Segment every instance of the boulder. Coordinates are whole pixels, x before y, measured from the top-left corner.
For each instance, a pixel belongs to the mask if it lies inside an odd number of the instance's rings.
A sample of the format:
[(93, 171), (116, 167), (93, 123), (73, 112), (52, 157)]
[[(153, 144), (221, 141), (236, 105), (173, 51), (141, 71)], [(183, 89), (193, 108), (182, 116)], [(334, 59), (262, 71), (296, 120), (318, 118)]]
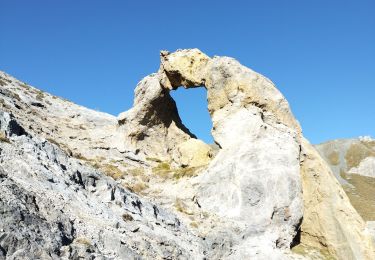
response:
[(179, 162), (179, 167), (198, 167), (207, 165), (210, 162), (213, 155), (213, 150), (211, 146), (198, 139), (191, 138), (186, 141), (178, 145), (175, 153), (173, 159), (174, 161)]

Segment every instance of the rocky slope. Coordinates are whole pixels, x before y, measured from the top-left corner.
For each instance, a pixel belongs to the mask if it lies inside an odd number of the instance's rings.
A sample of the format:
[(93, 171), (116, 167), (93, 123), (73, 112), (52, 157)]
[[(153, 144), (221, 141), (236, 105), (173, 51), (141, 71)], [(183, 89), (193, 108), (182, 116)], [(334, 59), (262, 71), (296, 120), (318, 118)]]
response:
[(317, 145), (316, 148), (327, 162), (331, 168), (336, 177), (342, 184), (353, 205), (365, 220), (375, 221), (375, 140), (369, 137), (362, 137), (355, 139), (343, 139), (331, 141)]
[(141, 256), (148, 258), (160, 256), (167, 258), (174, 256), (187, 258), (192, 254), (203, 257), (201, 248), (202, 240), (188, 231), (174, 214), (130, 192), (110, 178), (90, 167), (86, 166), (76, 159), (69, 156), (56, 145), (27, 133), (9, 113), (1, 112), (0, 116), (3, 139), (1, 143), (0, 190), (1, 217), (0, 226), (0, 256), (12, 259), (77, 259), (81, 257), (87, 259), (101, 259), (114, 257), (122, 259), (135, 258)]
[[(271, 81), (228, 57), (208, 57), (197, 49), (161, 52), (161, 66), (157, 73), (147, 76), (137, 85), (133, 108), (116, 117), (87, 109), (40, 91), (21, 82), (4, 73), (0, 74), (1, 135), (0, 152), (1, 181), (0, 256), (12, 259), (27, 257), (45, 259), (90, 257), (120, 259), (139, 258), (175, 259), (374, 259), (374, 245), (365, 223), (351, 205), (348, 198), (328, 166), (313, 147), (304, 138), (287, 102)], [(199, 140), (183, 125), (170, 92), (179, 87), (205, 87), (207, 91), (208, 107), (213, 123), (212, 133), (216, 146), (209, 145)]]

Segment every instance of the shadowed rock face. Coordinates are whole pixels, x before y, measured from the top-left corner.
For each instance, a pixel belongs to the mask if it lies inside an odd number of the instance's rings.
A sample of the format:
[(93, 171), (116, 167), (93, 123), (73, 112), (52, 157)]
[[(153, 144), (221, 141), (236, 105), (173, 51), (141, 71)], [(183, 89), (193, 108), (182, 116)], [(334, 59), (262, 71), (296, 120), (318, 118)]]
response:
[[(291, 113), (288, 103), (271, 81), (228, 57), (209, 57), (196, 49), (161, 53), (161, 66), (157, 73), (147, 76), (137, 85), (133, 108), (116, 117), (78, 106), (26, 85), (4, 73), (0, 73), (0, 108), (9, 113), (0, 113), (0, 257), (25, 257), (53, 259), (99, 258), (122, 259), (143, 258), (189, 259), (309, 259), (311, 251), (319, 259), (333, 257), (339, 259), (374, 259), (372, 243), (363, 221), (354, 209), (326, 163), (302, 135), (299, 125)], [(218, 149), (199, 140), (183, 125), (170, 92), (181, 86), (186, 88), (203, 87), (207, 90), (208, 107), (213, 123), (212, 133)], [(289, 247), (295, 246), (306, 255), (299, 256), (292, 253)]]
[(118, 120), (121, 129), (125, 134), (128, 141), (127, 146), (132, 147), (137, 153), (140, 152), (149, 157), (153, 157), (161, 159), (170, 159), (178, 144), (195, 137), (182, 123), (177, 111), (175, 102), (170, 95), (168, 89), (164, 89), (160, 84), (160, 76), (157, 74), (153, 74), (144, 78), (137, 86), (135, 93), (134, 107), (130, 110), (121, 114)]

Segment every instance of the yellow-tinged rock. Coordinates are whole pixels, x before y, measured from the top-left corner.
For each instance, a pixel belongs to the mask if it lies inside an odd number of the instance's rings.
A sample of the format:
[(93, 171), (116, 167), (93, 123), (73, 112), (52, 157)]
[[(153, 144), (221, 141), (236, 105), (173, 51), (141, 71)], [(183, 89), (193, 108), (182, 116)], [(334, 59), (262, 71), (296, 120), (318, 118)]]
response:
[(212, 155), (212, 148), (201, 140), (191, 138), (180, 144), (177, 148), (175, 155), (175, 159), (181, 166), (186, 167), (197, 167), (201, 166), (206, 165), (211, 161)]
[(374, 246), (370, 235), (365, 229), (365, 223), (351, 204), (346, 194), (326, 163), (319, 154), (305, 138), (302, 141), (303, 152), (306, 156), (301, 164), (301, 170), (303, 191), (304, 207), (304, 216), (301, 228), (301, 242), (307, 245), (328, 250), (330, 254), (338, 259), (345, 259), (349, 260), (354, 259), (368, 260), (375, 259)]

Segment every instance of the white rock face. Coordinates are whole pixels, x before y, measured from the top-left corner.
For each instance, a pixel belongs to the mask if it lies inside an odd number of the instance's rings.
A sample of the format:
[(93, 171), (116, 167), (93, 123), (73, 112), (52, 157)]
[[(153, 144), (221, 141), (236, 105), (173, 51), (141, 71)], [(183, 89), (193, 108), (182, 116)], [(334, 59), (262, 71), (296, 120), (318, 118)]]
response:
[[(262, 248), (262, 237), (272, 245), (283, 248), (289, 247), (301, 220), (302, 212), (301, 185), (299, 175), (299, 159), (292, 156), (300, 150), (298, 144), (289, 136), (277, 137), (277, 139), (259, 140), (249, 138), (248, 142), (244, 142), (242, 147), (225, 148), (218, 154), (202, 178), (198, 195), (198, 200), (203, 209), (215, 214), (229, 222), (233, 222), (231, 229), (234, 234), (238, 230), (251, 241), (260, 243), (252, 244), (252, 250), (256, 247)], [(280, 146), (281, 142), (286, 140), (290, 142), (289, 146)], [(287, 153), (284, 149), (290, 149)]]
[[(254, 236), (267, 236), (268, 240), (279, 247), (289, 247), (295, 235), (302, 216), (302, 190), (300, 176), (298, 136), (296, 132), (282, 125), (275, 127), (264, 122), (261, 118), (261, 110), (255, 106), (247, 108), (240, 109), (226, 118), (217, 129), (224, 132), (220, 143), (223, 147), (209, 166), (206, 174), (202, 175), (198, 199), (201, 207), (229, 221), (233, 220), (233, 231), (238, 229), (249, 237)], [(238, 137), (230, 142), (230, 136)], [(252, 241), (262, 241), (253, 238)]]

